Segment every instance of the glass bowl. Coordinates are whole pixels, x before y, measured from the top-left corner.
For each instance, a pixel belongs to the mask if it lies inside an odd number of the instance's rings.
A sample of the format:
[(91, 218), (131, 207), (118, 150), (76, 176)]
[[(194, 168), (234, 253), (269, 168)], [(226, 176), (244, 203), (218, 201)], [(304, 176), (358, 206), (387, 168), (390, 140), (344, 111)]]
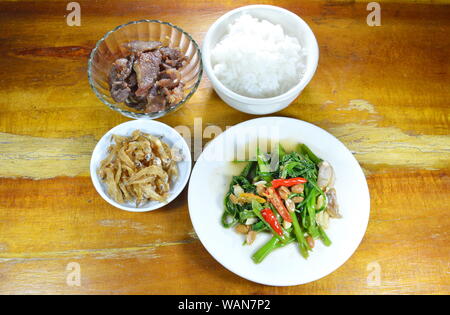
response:
[[(127, 23), (119, 26), (107, 33), (97, 43), (95, 47), (92, 51), (88, 63), (88, 77), (90, 85), (96, 95), (101, 101), (112, 109), (128, 117), (138, 119), (142, 118), (153, 119), (159, 118), (178, 109), (187, 102), (197, 89), (201, 80), (203, 69), (201, 53), (198, 45), (192, 37), (180, 28), (170, 23), (156, 20), (141, 20)], [(129, 55), (129, 51), (122, 45), (135, 40), (146, 41), (158, 41), (162, 42), (164, 46), (168, 46), (172, 48), (179, 48), (183, 54), (187, 57), (187, 62), (185, 66), (180, 69), (182, 80), (184, 83), (185, 96), (179, 103), (171, 105), (162, 111), (151, 113), (145, 113), (129, 107), (125, 104), (114, 101), (110, 94), (108, 79), (110, 69), (114, 61), (119, 58)]]

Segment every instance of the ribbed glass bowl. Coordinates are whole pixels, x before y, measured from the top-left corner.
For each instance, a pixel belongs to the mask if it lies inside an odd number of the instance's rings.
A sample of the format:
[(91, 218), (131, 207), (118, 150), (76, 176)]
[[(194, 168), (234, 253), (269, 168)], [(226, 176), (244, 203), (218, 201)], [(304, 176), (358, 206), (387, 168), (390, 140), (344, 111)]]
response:
[[(195, 92), (200, 82), (203, 70), (201, 53), (198, 45), (191, 36), (180, 28), (167, 22), (163, 22), (156, 20), (140, 20), (121, 25), (109, 32), (101, 39), (97, 43), (90, 56), (88, 64), (88, 76), (90, 85), (96, 95), (101, 101), (114, 110), (128, 117), (137, 119), (141, 118), (156, 119), (176, 110), (186, 103)], [(185, 96), (179, 103), (174, 104), (162, 111), (151, 113), (143, 113), (132, 108), (123, 103), (119, 103), (113, 100), (110, 93), (108, 79), (111, 66), (116, 59), (129, 55), (129, 51), (123, 45), (134, 40), (147, 41), (158, 41), (162, 42), (164, 46), (168, 46), (172, 48), (179, 48), (187, 58), (187, 62), (185, 66), (180, 69), (182, 80), (185, 85)]]

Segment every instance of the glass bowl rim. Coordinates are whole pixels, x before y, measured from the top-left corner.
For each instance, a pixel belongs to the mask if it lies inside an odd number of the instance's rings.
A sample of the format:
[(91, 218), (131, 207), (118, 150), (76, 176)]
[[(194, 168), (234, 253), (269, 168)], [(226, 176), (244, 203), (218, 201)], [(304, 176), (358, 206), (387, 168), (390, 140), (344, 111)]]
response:
[[(92, 89), (99, 100), (112, 109), (119, 112), (126, 117), (138, 119), (140, 118), (155, 119), (162, 117), (167, 114), (174, 111), (187, 102), (196, 91), (201, 81), (203, 72), (203, 62), (200, 47), (190, 34), (185, 31), (181, 28), (171, 23), (158, 20), (148, 19), (141, 19), (143, 20), (133, 21), (122, 24), (107, 32), (96, 44), (89, 56), (88, 63), (88, 78), (91, 89)], [(167, 109), (153, 113), (137, 113), (120, 108), (104, 99), (101, 94), (94, 85), (94, 80), (92, 76), (92, 69), (93, 59), (99, 47), (111, 34), (126, 26), (141, 23), (154, 23), (167, 25), (186, 35), (193, 44), (199, 55), (199, 65), (200, 67), (197, 80), (191, 90), (181, 101)]]

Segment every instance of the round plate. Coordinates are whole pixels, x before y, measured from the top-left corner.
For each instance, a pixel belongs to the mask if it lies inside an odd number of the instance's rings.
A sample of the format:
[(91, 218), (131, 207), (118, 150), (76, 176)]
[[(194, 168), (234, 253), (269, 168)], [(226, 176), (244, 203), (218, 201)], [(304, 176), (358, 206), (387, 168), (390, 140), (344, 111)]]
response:
[[(90, 170), (91, 178), (95, 188), (105, 201), (120, 209), (133, 212), (145, 212), (158, 209), (166, 205), (176, 198), (181, 192), (187, 183), (191, 170), (191, 157), (190, 150), (184, 139), (176, 130), (169, 126), (160, 122), (152, 120), (133, 120), (121, 124), (108, 131), (100, 140), (97, 144), (93, 152), (90, 165)], [(97, 171), (101, 161), (107, 156), (108, 147), (112, 144), (112, 135), (130, 136), (137, 128), (145, 133), (160, 137), (162, 141), (168, 144), (170, 148), (174, 148), (180, 152), (183, 160), (177, 163), (179, 174), (178, 178), (171, 185), (168, 198), (165, 202), (151, 201), (137, 208), (134, 203), (121, 204), (111, 199), (107, 193), (107, 186), (98, 178)]]
[[(370, 211), (370, 198), (366, 179), (358, 163), (351, 153), (339, 140), (319, 127), (299, 120), (279, 117), (267, 117), (247, 121), (230, 128), (211, 141), (199, 158), (192, 173), (189, 186), (188, 199), (190, 216), (197, 235), (208, 252), (220, 263), (229, 270), (242, 277), (261, 284), (276, 286), (286, 286), (304, 284), (321, 278), (331, 273), (347, 261), (356, 250), (366, 232)], [(327, 233), (332, 242), (331, 247), (326, 247), (318, 240), (308, 259), (302, 257), (295, 243), (273, 251), (261, 264), (255, 264), (251, 258), (254, 252), (270, 239), (269, 233), (260, 233), (252, 245), (244, 245), (244, 236), (237, 233), (232, 228), (227, 229), (222, 226), (221, 219), (223, 212), (223, 201), (233, 175), (238, 175), (243, 166), (238, 167), (230, 161), (244, 157), (238, 155), (247, 150), (253, 150), (258, 140), (259, 145), (269, 142), (269, 138), (280, 141), (287, 148), (298, 143), (304, 143), (318, 156), (332, 165), (336, 174), (335, 186), (342, 219), (330, 219), (330, 226)]]

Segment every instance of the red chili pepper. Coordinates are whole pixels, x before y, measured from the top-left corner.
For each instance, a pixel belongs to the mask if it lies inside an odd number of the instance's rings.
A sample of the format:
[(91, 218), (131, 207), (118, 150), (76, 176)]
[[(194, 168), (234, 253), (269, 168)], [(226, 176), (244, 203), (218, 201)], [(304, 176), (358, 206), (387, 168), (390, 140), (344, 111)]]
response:
[(305, 183), (308, 181), (304, 178), (298, 177), (297, 178), (285, 179), (276, 179), (272, 180), (272, 186), (273, 188), (277, 188), (281, 186), (290, 187), (299, 184)]
[(271, 202), (278, 212), (283, 219), (288, 222), (292, 222), (292, 219), (281, 198), (277, 192), (274, 187), (269, 187), (268, 189), (267, 187), (268, 197), (269, 201)]
[(268, 208), (261, 210), (261, 214), (266, 222), (267, 222), (278, 235), (283, 236), (283, 231), (280, 224), (277, 219), (272, 210)]

